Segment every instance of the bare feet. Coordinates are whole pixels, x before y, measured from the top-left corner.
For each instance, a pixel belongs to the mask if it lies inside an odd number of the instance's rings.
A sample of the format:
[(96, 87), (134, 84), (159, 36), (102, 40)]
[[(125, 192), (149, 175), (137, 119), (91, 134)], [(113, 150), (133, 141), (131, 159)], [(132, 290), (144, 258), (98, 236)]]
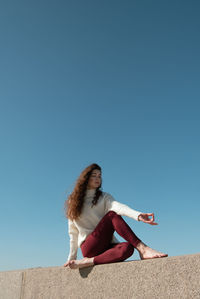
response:
[(140, 257), (142, 260), (145, 259), (159, 258), (163, 257), (167, 257), (168, 255), (169, 254), (162, 253), (149, 247), (142, 242), (140, 242), (136, 248), (139, 252)]
[(86, 257), (80, 260), (73, 260), (69, 261), (69, 266), (72, 270), (73, 269), (88, 267), (94, 265), (93, 260), (95, 258), (90, 258)]

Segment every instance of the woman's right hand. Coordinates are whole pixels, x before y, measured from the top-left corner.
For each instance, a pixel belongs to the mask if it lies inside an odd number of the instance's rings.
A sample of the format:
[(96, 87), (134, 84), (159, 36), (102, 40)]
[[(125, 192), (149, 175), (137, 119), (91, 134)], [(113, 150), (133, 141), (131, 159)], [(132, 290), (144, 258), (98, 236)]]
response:
[(69, 262), (71, 261), (67, 261), (63, 266), (65, 267), (69, 266)]

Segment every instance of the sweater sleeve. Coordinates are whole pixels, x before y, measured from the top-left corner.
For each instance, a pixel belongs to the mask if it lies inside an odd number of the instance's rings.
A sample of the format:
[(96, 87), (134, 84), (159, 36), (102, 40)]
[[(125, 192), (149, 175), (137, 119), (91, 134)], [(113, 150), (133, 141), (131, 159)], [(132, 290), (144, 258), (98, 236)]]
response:
[(113, 196), (108, 193), (106, 193), (105, 196), (105, 203), (106, 201), (105, 208), (105, 212), (112, 211), (110, 210), (114, 211), (118, 214), (123, 216), (127, 216), (134, 219), (134, 220), (139, 221), (138, 218), (138, 216), (143, 212), (137, 211), (135, 210), (126, 205), (119, 202), (114, 199)]
[(71, 219), (68, 219), (68, 231), (70, 239), (70, 248), (68, 258), (67, 260), (69, 261), (70, 260), (75, 259), (77, 258), (78, 244), (78, 234), (79, 234), (78, 230), (75, 225)]

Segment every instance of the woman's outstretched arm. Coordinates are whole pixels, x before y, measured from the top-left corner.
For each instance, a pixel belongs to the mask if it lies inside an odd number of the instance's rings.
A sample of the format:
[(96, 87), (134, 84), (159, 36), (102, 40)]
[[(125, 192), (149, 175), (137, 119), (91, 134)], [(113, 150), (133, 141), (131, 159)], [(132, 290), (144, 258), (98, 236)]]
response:
[(110, 194), (106, 192), (105, 193), (104, 197), (105, 203), (105, 210), (106, 214), (107, 212), (112, 210), (116, 212), (116, 213), (120, 215), (125, 216), (132, 218), (137, 221), (139, 221), (138, 216), (139, 218), (139, 215), (143, 214), (142, 212), (138, 211), (135, 210), (126, 205), (119, 202), (115, 200), (113, 196)]
[[(126, 216), (127, 216), (134, 219), (134, 220), (139, 221), (153, 225), (157, 225), (159, 223), (155, 223), (154, 220), (154, 213), (143, 213), (135, 210), (126, 205), (116, 201), (112, 195), (108, 193), (105, 193), (105, 203), (106, 209), (105, 207), (106, 213), (111, 210), (112, 210), (119, 214), (119, 215)], [(149, 216), (153, 216), (152, 217), (150, 220)]]

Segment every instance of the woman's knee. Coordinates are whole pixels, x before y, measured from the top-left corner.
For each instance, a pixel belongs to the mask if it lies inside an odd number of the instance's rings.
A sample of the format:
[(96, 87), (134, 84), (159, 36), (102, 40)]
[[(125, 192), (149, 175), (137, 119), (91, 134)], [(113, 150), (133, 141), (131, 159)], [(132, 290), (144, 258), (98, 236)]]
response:
[(107, 212), (106, 215), (107, 216), (111, 217), (111, 218), (116, 215), (118, 214), (116, 212), (111, 210), (112, 211)]

